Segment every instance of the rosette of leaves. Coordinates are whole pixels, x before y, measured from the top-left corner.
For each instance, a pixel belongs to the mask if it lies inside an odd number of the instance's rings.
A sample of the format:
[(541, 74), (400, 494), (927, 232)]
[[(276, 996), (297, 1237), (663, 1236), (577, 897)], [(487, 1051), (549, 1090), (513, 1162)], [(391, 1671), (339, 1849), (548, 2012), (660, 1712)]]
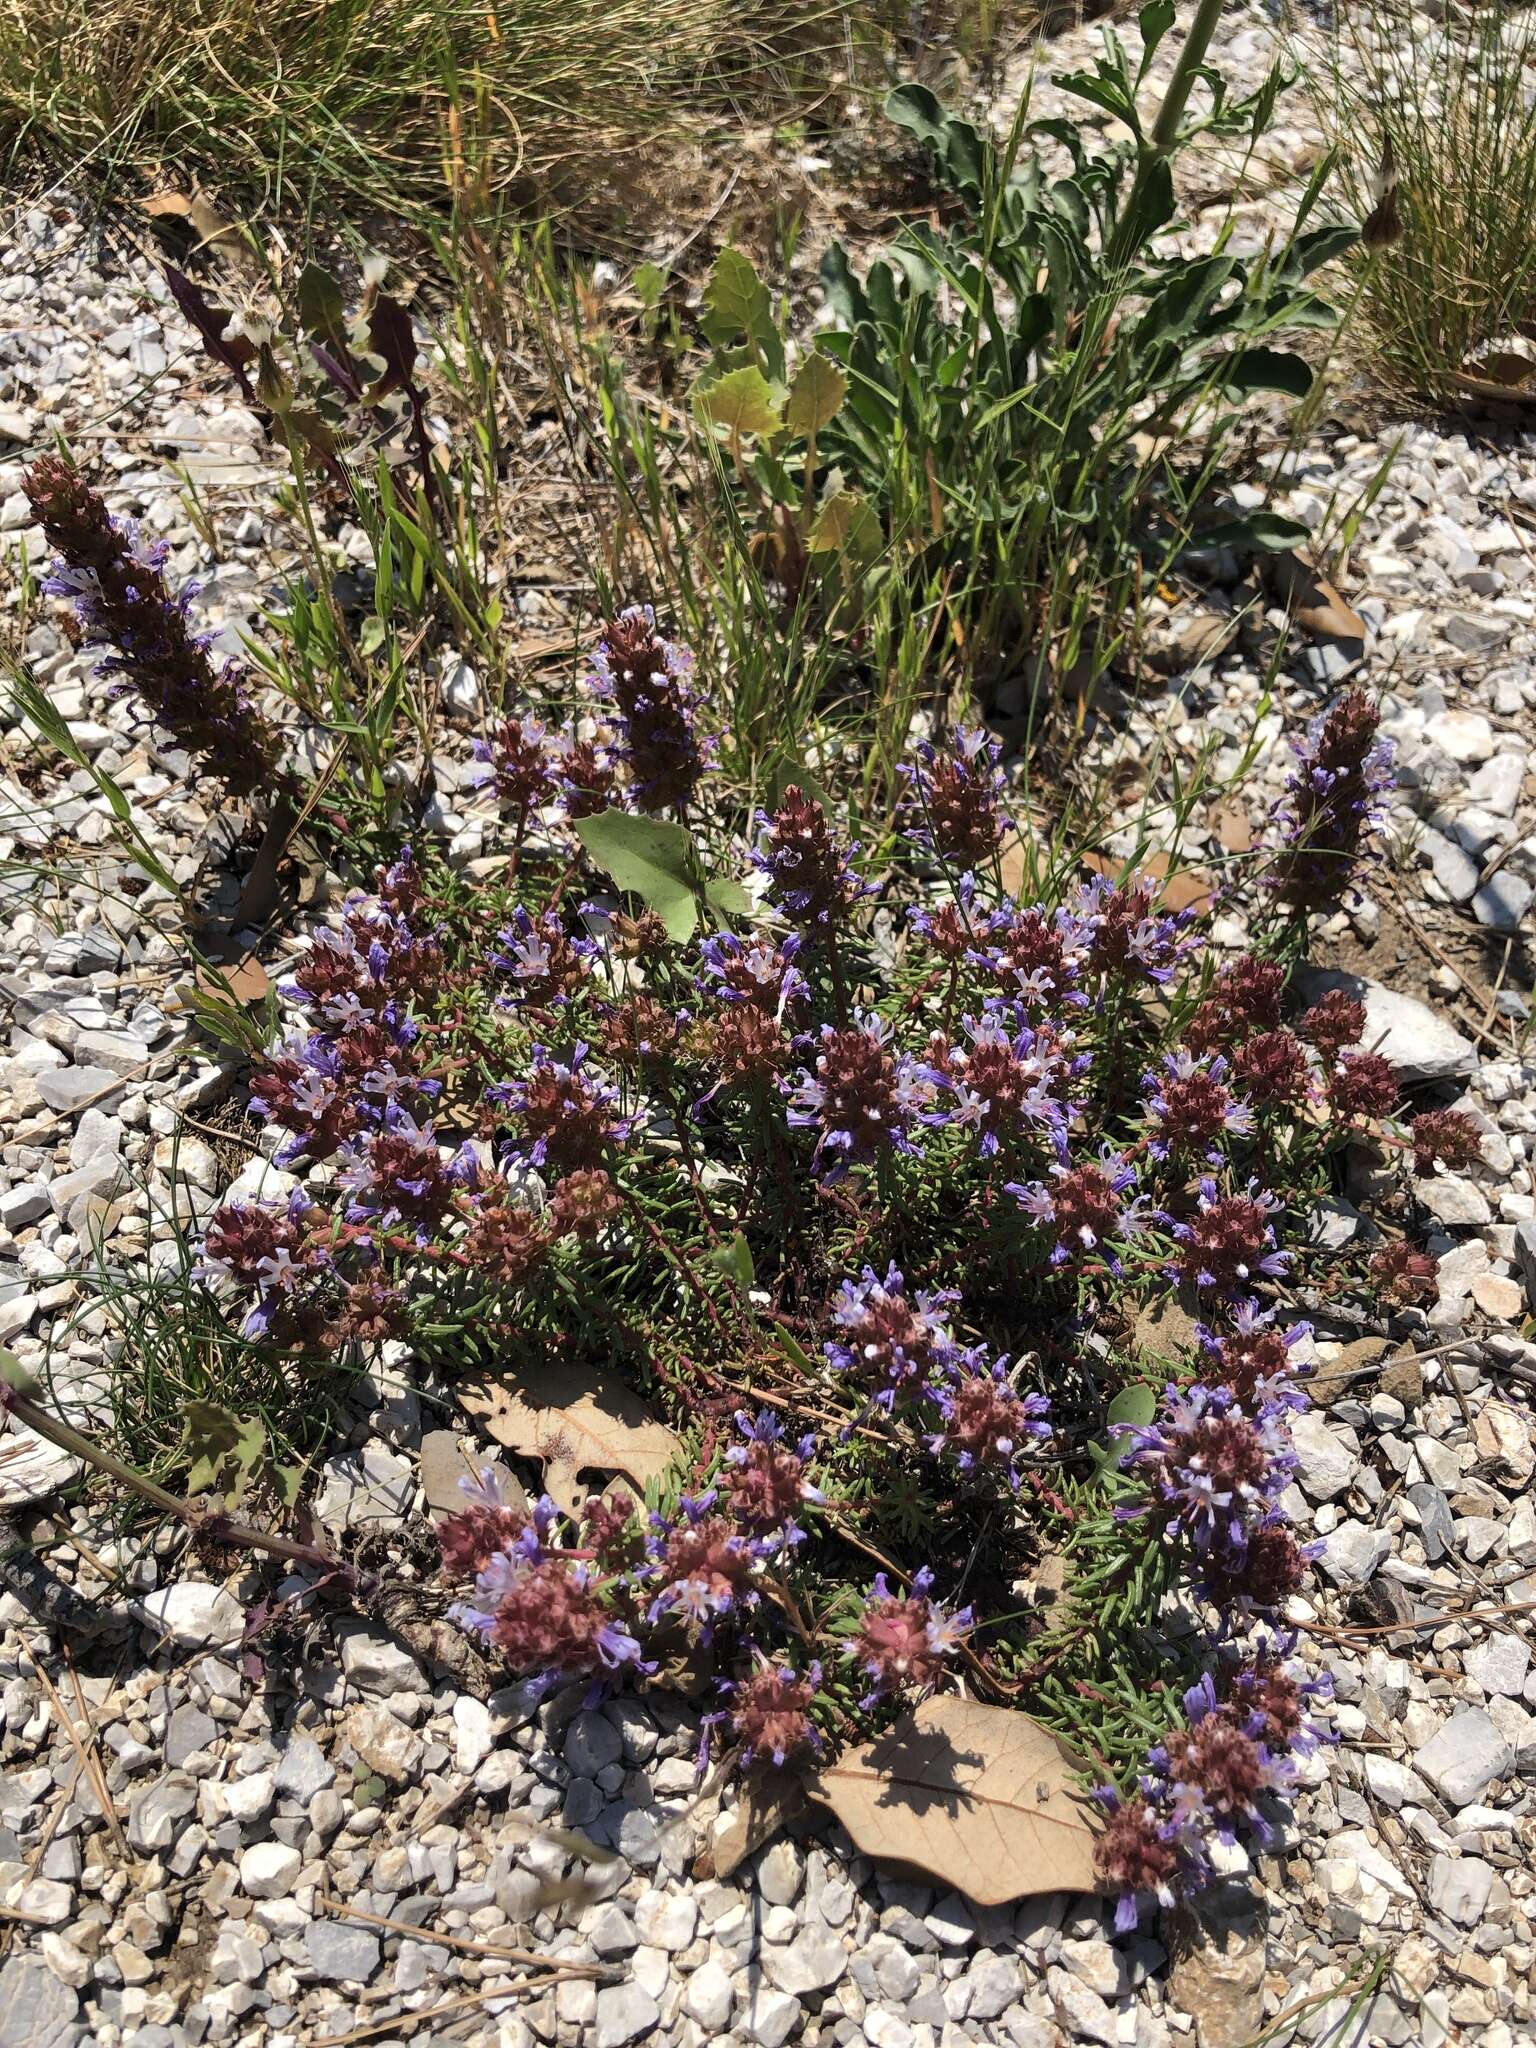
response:
[(1215, 509), (1224, 446), (1252, 400), (1305, 397), (1313, 378), (1306, 360), (1277, 340), (1334, 325), (1335, 313), (1306, 280), (1357, 239), (1350, 226), (1311, 225), (1326, 165), (1308, 185), (1284, 242), (1250, 259), (1235, 254), (1226, 228), (1211, 254), (1191, 260), (1177, 250), (1173, 164), (1198, 135), (1216, 135), (1251, 149), (1269, 126), (1285, 78), (1275, 70), (1253, 94), (1234, 100), (1208, 64), (1190, 68), (1208, 95), (1200, 112), (1169, 105), (1148, 125), (1138, 102), (1152, 56), (1174, 21), (1173, 0), (1154, 0), (1140, 12), (1144, 51), (1137, 66), (1108, 26), (1095, 70), (1059, 77), (1058, 86), (1115, 116), (1118, 139), (1095, 140), (1068, 119), (1029, 120), (1027, 101), (1001, 144), (912, 83), (891, 93), (885, 111), (925, 153), (944, 226), (911, 221), (861, 277), (841, 244), (828, 249), (820, 270), (832, 323), (790, 379), (769, 294), (740, 254), (726, 251), (706, 291), (712, 362), (695, 387), (695, 405), (762, 506), (763, 545), (793, 598), (822, 557), (835, 595), (879, 561), (950, 614), (934, 645), (959, 647), (984, 692), (1025, 664), (1107, 666), (1140, 587), (1166, 570), (1191, 541), (1252, 550), (1293, 547), (1306, 529), (1271, 512), (1224, 520)]

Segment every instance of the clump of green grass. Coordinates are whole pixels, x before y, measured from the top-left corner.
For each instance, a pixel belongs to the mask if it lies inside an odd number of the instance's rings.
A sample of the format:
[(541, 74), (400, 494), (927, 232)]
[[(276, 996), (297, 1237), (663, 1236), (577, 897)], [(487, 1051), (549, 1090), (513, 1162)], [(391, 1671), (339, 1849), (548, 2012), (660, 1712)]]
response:
[(0, 16), (0, 151), (13, 159), (39, 149), (58, 167), (89, 157), (99, 166), (164, 166), (285, 210), (341, 198), (410, 208), (442, 199), (447, 188), (484, 176), (541, 190), (584, 160), (653, 142), (724, 56), (744, 63), (757, 15), (771, 32), (782, 9), (733, 9), (726, 0), (274, 0), (256, 9), (220, 0), (12, 0)]
[(1529, 228), (1536, 205), (1536, 18), (1489, 8), (1432, 28), (1402, 0), (1368, 0), (1367, 6), (1340, 11), (1325, 41), (1312, 38), (1310, 80), (1325, 128), (1338, 144), (1343, 192), (1349, 210), (1363, 219), (1383, 197), (1383, 167), (1395, 168), (1398, 239), (1361, 253), (1357, 335), (1383, 380), (1400, 395), (1446, 403), (1463, 394), (1486, 352), (1517, 337), (1536, 311), (1536, 242)]
[(219, 0), (10, 0), (0, 13), (0, 162), (12, 169), (41, 160), (55, 177), (83, 163), (112, 179), (126, 173), (208, 183), (246, 207), (287, 216), (361, 207), (405, 214), (506, 188), (537, 211), (616, 203), (606, 181), (626, 159), (652, 159), (690, 125), (713, 118), (789, 119), (827, 101), (829, 78), (876, 80), (895, 49), (938, 41), (969, 55), (995, 46), (1007, 8), (930, 7), (916, 20), (890, 0), (505, 0), (271, 0), (259, 9)]

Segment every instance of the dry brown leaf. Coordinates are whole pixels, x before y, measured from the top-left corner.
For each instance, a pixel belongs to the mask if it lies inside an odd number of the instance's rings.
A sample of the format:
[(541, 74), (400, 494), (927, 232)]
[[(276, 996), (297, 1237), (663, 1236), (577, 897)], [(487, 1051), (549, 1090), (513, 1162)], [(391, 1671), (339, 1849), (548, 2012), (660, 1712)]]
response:
[[(1191, 908), (1202, 910), (1209, 904), (1214, 887), (1213, 879), (1206, 871), (1197, 869), (1170, 871), (1170, 855), (1162, 848), (1149, 851), (1139, 864), (1137, 872), (1153, 877), (1162, 883), (1159, 895), (1172, 911)], [(1087, 851), (1080, 856), (1083, 865), (1112, 882), (1118, 883), (1127, 866), (1123, 859)]]
[(692, 1872), (696, 1880), (714, 1878), (723, 1882), (731, 1877), (743, 1861), (793, 1821), (806, 1805), (805, 1782), (792, 1772), (752, 1772), (743, 1779), (734, 1803), (716, 1815), (708, 1840), (696, 1859)]
[(903, 1716), (888, 1733), (848, 1753), (806, 1780), (808, 1795), (829, 1806), (862, 1852), (914, 1868), (985, 1906), (1042, 1892), (1095, 1890), (1094, 1841), (1087, 1802), (1073, 1783), (1073, 1768), (1050, 1733), (1023, 1714), (952, 1696), (935, 1696)]
[[(461, 1479), (476, 1479), (488, 1461), (471, 1439), (452, 1430), (434, 1430), (423, 1436), (419, 1454), (419, 1477), (428, 1510), (438, 1513), (456, 1513), (466, 1505)], [(504, 1499), (521, 1511), (527, 1507), (526, 1497), (515, 1479), (499, 1461), (495, 1466)]]
[(167, 189), (139, 201), (139, 209), (151, 218), (185, 218), (202, 246), (217, 247), (221, 253), (244, 256), (246, 252), (240, 242), (239, 231), (200, 190), (189, 194)]
[(240, 1003), (253, 1004), (264, 1000), (269, 986), (269, 978), (261, 961), (253, 954), (247, 953), (230, 962), (214, 961), (210, 968), (199, 968), (194, 978), (197, 988), (214, 997), (232, 997)]
[(592, 1490), (577, 1484), (581, 1472), (624, 1473), (641, 1488), (664, 1473), (678, 1450), (677, 1436), (649, 1415), (644, 1403), (622, 1382), (594, 1367), (574, 1367), (563, 1363), (521, 1370), (516, 1385), (497, 1378), (462, 1383), (457, 1390), (461, 1404), (498, 1443), (543, 1463), (545, 1489), (566, 1512), (576, 1512)]
[(1191, 911), (1201, 915), (1210, 905), (1214, 889), (1213, 879), (1205, 870), (1178, 871), (1168, 877), (1161, 892), (1162, 899), (1172, 912)]
[(1466, 396), (1482, 398), (1505, 404), (1513, 402), (1527, 403), (1536, 398), (1536, 360), (1519, 351), (1490, 351), (1456, 374), (1454, 380), (1456, 388)]
[(1024, 840), (1017, 834), (1006, 841), (1000, 851), (1000, 871), (1003, 889), (1010, 895), (1018, 897), (1025, 895), (1030, 874), (1029, 851)]
[(1228, 853), (1245, 853), (1251, 850), (1253, 842), (1252, 828), (1246, 812), (1228, 807), (1216, 813), (1213, 824), (1219, 843)]
[(1343, 598), (1336, 588), (1298, 553), (1276, 553), (1262, 558), (1263, 569), (1274, 591), (1299, 626), (1317, 639), (1342, 645), (1354, 644), (1362, 652), (1367, 631), (1364, 620)]

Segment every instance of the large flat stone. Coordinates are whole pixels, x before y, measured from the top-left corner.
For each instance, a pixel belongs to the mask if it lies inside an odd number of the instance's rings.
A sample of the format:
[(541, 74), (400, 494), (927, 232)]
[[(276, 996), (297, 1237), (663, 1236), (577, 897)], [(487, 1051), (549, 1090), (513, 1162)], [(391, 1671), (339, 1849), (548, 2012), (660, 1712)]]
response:
[(1401, 994), (1369, 979), (1346, 972), (1303, 966), (1296, 975), (1296, 989), (1307, 1005), (1315, 1003), (1329, 990), (1340, 989), (1366, 1006), (1365, 1045), (1388, 1059), (1405, 1082), (1445, 1079), (1475, 1071), (1478, 1063), (1475, 1047), (1456, 1028), (1415, 997)]

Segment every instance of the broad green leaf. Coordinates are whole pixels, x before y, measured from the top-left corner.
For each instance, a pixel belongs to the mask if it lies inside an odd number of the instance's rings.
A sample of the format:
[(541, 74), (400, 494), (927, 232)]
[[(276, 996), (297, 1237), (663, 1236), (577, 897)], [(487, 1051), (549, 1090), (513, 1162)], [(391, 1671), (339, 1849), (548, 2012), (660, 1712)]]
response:
[(772, 436), (779, 432), (784, 421), (772, 387), (758, 368), (746, 365), (694, 387), (693, 402), (696, 413), (706, 423), (722, 429), (733, 444), (745, 437)]
[(856, 492), (840, 489), (822, 503), (811, 529), (809, 544), (812, 551), (843, 554), (858, 562), (872, 561), (879, 553), (884, 541), (878, 518), (866, 500)]
[(1304, 543), (1310, 536), (1309, 529), (1301, 522), (1266, 508), (1262, 508), (1202, 530), (1191, 537), (1191, 544), (1203, 550), (1222, 547), (1259, 552), (1275, 552), (1289, 549)]
[(952, 118), (948, 121), (948, 130), (942, 163), (953, 187), (978, 196), (983, 189), (986, 163), (990, 154), (990, 146), (976, 127), (968, 121)]
[(1122, 1389), (1110, 1402), (1107, 1412), (1109, 1423), (1117, 1425), (1147, 1426), (1156, 1412), (1157, 1392), (1150, 1384), (1138, 1383)]
[(888, 94), (884, 108), (887, 118), (902, 127), (936, 152), (943, 152), (951, 119), (934, 93), (926, 87), (915, 83), (906, 83), (896, 87)]
[(1127, 1430), (1132, 1427), (1143, 1427), (1151, 1422), (1156, 1411), (1157, 1397), (1155, 1389), (1150, 1384), (1138, 1383), (1123, 1389), (1112, 1399), (1107, 1410), (1108, 1428), (1104, 1437), (1089, 1447), (1089, 1454), (1097, 1476), (1101, 1479), (1117, 1471), (1127, 1448)]
[(1143, 49), (1137, 72), (1138, 85), (1146, 77), (1157, 48), (1174, 24), (1176, 17), (1175, 0), (1149, 0), (1138, 12), (1138, 23), (1142, 37)]
[(297, 1504), (304, 1474), (302, 1466), (270, 1462), (267, 1467), (267, 1477), (280, 1504), (289, 1509)]
[(1136, 324), (1136, 340), (1139, 346), (1149, 346), (1161, 341), (1183, 341), (1193, 333), (1232, 275), (1237, 265), (1232, 257), (1216, 255), (1182, 265), (1147, 308)]
[(692, 936), (697, 924), (696, 865), (692, 842), (685, 828), (676, 822), (640, 816), (613, 808), (576, 821), (575, 828), (592, 860), (622, 889), (638, 896), (663, 922), (670, 938), (680, 943)]
[(842, 329), (852, 331), (872, 317), (867, 297), (852, 268), (842, 244), (834, 243), (824, 253), (819, 268), (820, 281), (829, 307)]
[(665, 268), (652, 262), (643, 262), (637, 267), (632, 280), (636, 295), (647, 311), (653, 310), (659, 302), (668, 282), (668, 273)]
[(301, 323), (306, 331), (333, 341), (345, 341), (345, 303), (339, 283), (322, 267), (312, 261), (305, 264), (297, 282), (296, 295)]
[(734, 247), (725, 247), (718, 255), (703, 293), (706, 304), (735, 333), (752, 336), (771, 309), (770, 297), (749, 257)]
[(789, 432), (801, 436), (816, 435), (837, 415), (846, 396), (848, 380), (846, 374), (824, 354), (812, 353), (802, 362), (795, 374), (784, 410), (783, 423)]
[(215, 1491), (231, 1502), (239, 1498), (264, 1455), (267, 1437), (260, 1421), (239, 1418), (227, 1408), (215, 1402), (193, 1399), (183, 1406), (184, 1438), (183, 1448), (190, 1459), (187, 1478), (188, 1489), (192, 1494)]
[(1218, 365), (1217, 379), (1225, 391), (1239, 395), (1261, 391), (1277, 391), (1300, 399), (1305, 397), (1313, 385), (1313, 372), (1303, 358), (1293, 353), (1264, 347), (1256, 347), (1237, 352)]
[(743, 884), (733, 877), (719, 876), (707, 880), (704, 890), (706, 902), (721, 915), (730, 918), (746, 918), (751, 916), (751, 903)]
[(1289, 281), (1298, 281), (1326, 263), (1345, 254), (1360, 241), (1359, 230), (1352, 225), (1341, 224), (1322, 227), (1297, 236), (1283, 253), (1277, 268), (1278, 274)]
[(755, 1284), (755, 1269), (750, 1247), (743, 1233), (738, 1229), (731, 1238), (712, 1247), (706, 1255), (706, 1263), (730, 1280), (744, 1293)]
[(784, 753), (773, 761), (768, 772), (767, 785), (772, 807), (776, 807), (782, 802), (785, 790), (795, 787), (817, 802), (830, 817), (833, 813), (832, 800), (818, 778), (797, 758)]
[(702, 323), (707, 338), (717, 347), (725, 347), (738, 336), (744, 336), (753, 350), (773, 375), (783, 374), (783, 343), (774, 321), (771, 297), (748, 257), (730, 246), (720, 252), (703, 293), (708, 312)]

